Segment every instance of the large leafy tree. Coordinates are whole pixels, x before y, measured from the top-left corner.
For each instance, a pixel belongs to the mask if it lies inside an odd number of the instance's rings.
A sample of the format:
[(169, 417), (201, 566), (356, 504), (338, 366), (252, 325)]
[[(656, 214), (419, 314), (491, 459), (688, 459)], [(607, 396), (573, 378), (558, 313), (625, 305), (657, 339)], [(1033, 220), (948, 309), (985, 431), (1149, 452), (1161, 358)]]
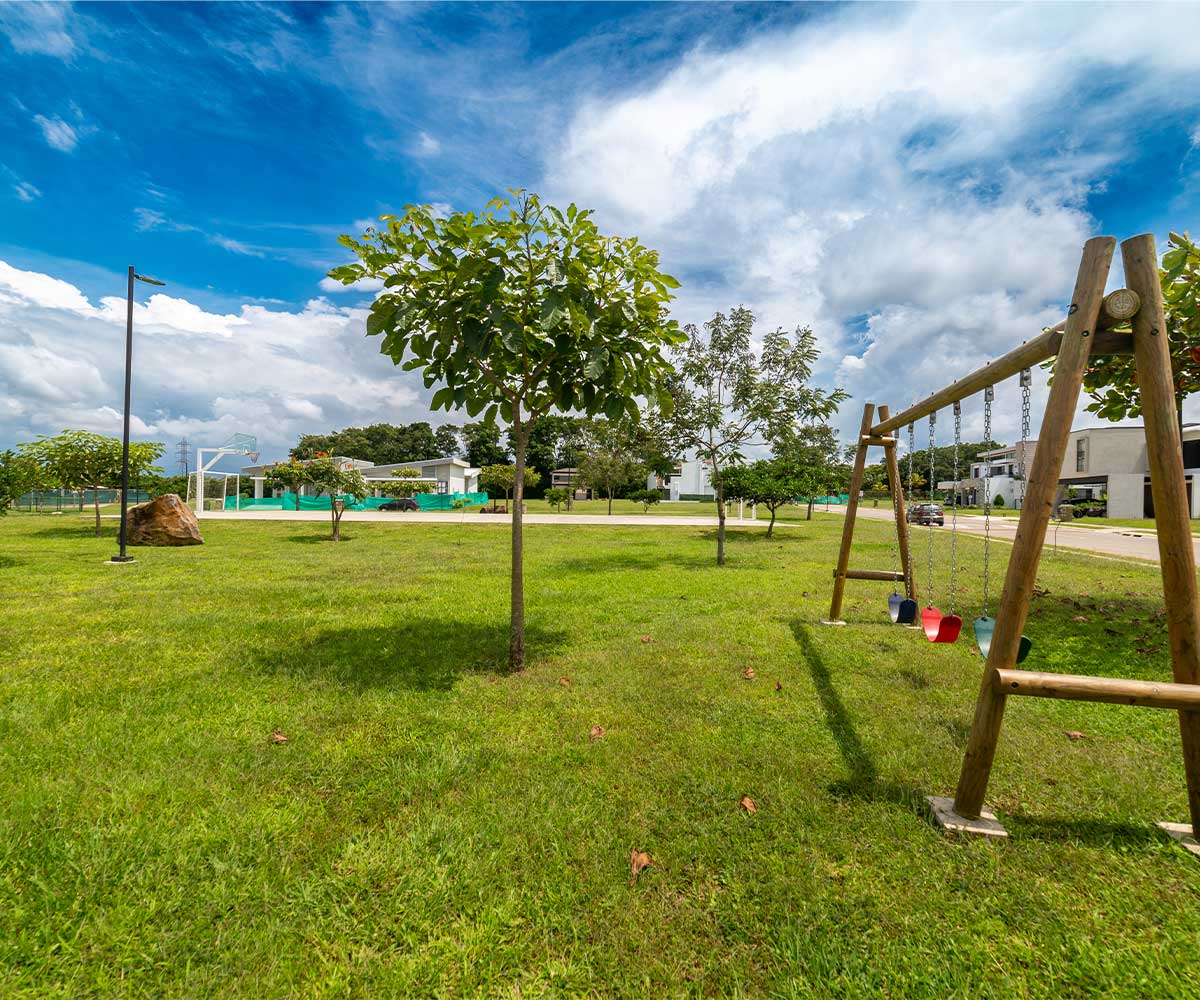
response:
[(466, 460), (474, 467), (481, 468), (491, 465), (504, 464), (511, 461), (511, 455), (501, 442), (501, 429), (496, 423), (472, 422), (464, 425), (462, 432)]
[(658, 254), (633, 238), (601, 235), (589, 212), (570, 205), (564, 212), (521, 190), (491, 201), (482, 213), (454, 212), (443, 218), (427, 206), (409, 206), (402, 217), (383, 216), (384, 226), (359, 238), (340, 237), (359, 261), (330, 271), (330, 276), (349, 285), (364, 278), (383, 279), (384, 288), (371, 307), (366, 333), (381, 337), (381, 351), (407, 370), (421, 370), (427, 388), (434, 388), (432, 409), (462, 409), (490, 424), (499, 419), (512, 427), (515, 458), (515, 506), (512, 525), (510, 667), (522, 667), (525, 656), (522, 495), (528, 440), (538, 420), (551, 412), (638, 416), (638, 398), (657, 397), (670, 366), (662, 351), (683, 339), (667, 314), (675, 279), (660, 272)]
[(452, 424), (442, 424), (434, 432), (434, 439), (438, 455), (432, 457), (456, 457), (462, 449), (460, 428)]
[(331, 500), (331, 515), (332, 541), (337, 542), (341, 541), (340, 526), (346, 501), (360, 503), (369, 493), (368, 484), (359, 470), (351, 466), (343, 466), (329, 456), (322, 456), (309, 461), (305, 467), (305, 481), (315, 489), (317, 495), (328, 494)]
[[(1200, 389), (1200, 247), (1186, 234), (1172, 232), (1161, 261), (1160, 278), (1162, 285), (1177, 404), (1181, 421), (1183, 400)], [(1092, 400), (1085, 408), (1105, 419), (1116, 420), (1141, 417), (1141, 396), (1137, 386), (1136, 369), (1132, 355), (1102, 355), (1091, 358), (1082, 383)]]
[(21, 496), (35, 488), (38, 480), (39, 470), (37, 463), (28, 455), (7, 450), (0, 453), (0, 516), (6, 515), (9, 509), (16, 504)]
[[(122, 440), (80, 430), (67, 430), (56, 436), (41, 436), (36, 441), (20, 445), (21, 454), (38, 464), (47, 478), (63, 489), (84, 491), (92, 489), (95, 517), (95, 534), (101, 535), (101, 519), (98, 489), (114, 487), (120, 482), (122, 466)], [(129, 467), (131, 478), (163, 471), (154, 464), (164, 452), (164, 444), (156, 442), (130, 442)]]
[(787, 463), (777, 460), (761, 460), (745, 466), (735, 466), (725, 469), (722, 476), (726, 499), (743, 501), (766, 507), (771, 514), (766, 535), (769, 539), (772, 535), (778, 509), (800, 497), (806, 483)]
[(613, 420), (598, 418), (587, 422), (583, 435), (582, 454), (578, 464), (579, 478), (594, 490), (603, 492), (608, 502), (608, 514), (612, 515), (612, 502), (616, 492), (629, 486), (639, 479), (644, 482), (648, 467), (640, 460), (638, 425), (628, 418)]
[(676, 360), (678, 375), (669, 385), (675, 408), (667, 421), (667, 431), (679, 449), (709, 460), (718, 509), (717, 564), (725, 565), (725, 495), (721, 477), (724, 470), (743, 461), (745, 448), (784, 437), (796, 426), (823, 420), (834, 413), (847, 394), (840, 389), (826, 390), (809, 384), (819, 354), (812, 331), (804, 326), (790, 335), (780, 328), (763, 336), (761, 353), (752, 346), (754, 316), (750, 310), (740, 306), (727, 314), (718, 313), (700, 329), (690, 324), (686, 329), (687, 339)]
[(456, 437), (453, 444), (445, 434), (446, 428), (440, 428), (436, 433), (428, 422), (422, 421), (406, 425), (376, 424), (361, 428), (351, 427), (325, 434), (302, 435), (292, 453), (297, 459), (308, 460), (322, 455), (341, 456), (365, 460), (377, 465), (428, 460), (454, 454), (458, 449)]

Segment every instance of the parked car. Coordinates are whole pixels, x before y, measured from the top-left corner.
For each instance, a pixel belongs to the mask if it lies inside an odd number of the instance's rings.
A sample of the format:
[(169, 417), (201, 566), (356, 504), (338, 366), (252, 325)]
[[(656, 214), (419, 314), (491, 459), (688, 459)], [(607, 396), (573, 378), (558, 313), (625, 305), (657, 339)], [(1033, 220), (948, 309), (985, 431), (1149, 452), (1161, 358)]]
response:
[(938, 504), (930, 503), (922, 503), (909, 507), (906, 517), (907, 521), (923, 525), (944, 525), (944, 515), (942, 507)]
[(411, 511), (420, 510), (419, 506), (415, 500), (411, 498), (400, 498), (392, 500), (380, 505), (378, 509), (385, 511)]

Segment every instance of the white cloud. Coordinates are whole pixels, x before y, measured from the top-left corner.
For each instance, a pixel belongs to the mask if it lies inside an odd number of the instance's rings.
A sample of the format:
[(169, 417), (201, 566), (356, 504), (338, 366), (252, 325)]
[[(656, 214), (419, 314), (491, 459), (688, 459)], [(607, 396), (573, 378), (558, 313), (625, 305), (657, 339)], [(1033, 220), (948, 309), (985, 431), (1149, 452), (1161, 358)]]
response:
[[(556, 202), (570, 200), (596, 208), (601, 228), (636, 234), (662, 251), (664, 268), (686, 279), (674, 312), (683, 321), (701, 322), (714, 311), (743, 303), (756, 311), (762, 327), (812, 325), (823, 352), (819, 375), (853, 393), (839, 420), (844, 434), (856, 428), (863, 401), (905, 405), (1023, 341), (1059, 317), (1073, 283), (1079, 252), (1096, 225), (1084, 206), (1116, 164), (1136, 154), (1143, 115), (1199, 92), (1200, 72), (1182, 39), (1200, 36), (1200, 7), (1102, 7), (1083, 17), (1081, 7), (895, 6), (844, 9), (721, 51), (697, 47), (652, 85), (616, 96), (610, 89), (580, 103), (560, 143), (548, 156), (543, 193)], [(1105, 78), (1121, 82), (1104, 99), (1063, 104), (1058, 95), (1080, 93)], [(1012, 408), (997, 416), (996, 433), (1012, 437), (1017, 417)]]
[(36, 186), (31, 183), (23, 181), (19, 181), (13, 185), (13, 190), (16, 196), (20, 201), (27, 202), (31, 202), (40, 197), (41, 197), (41, 192)]
[(432, 156), (441, 152), (442, 146), (439, 140), (425, 131), (421, 131), (418, 135), (415, 147), (415, 152), (421, 156)]
[(45, 140), (49, 146), (64, 152), (73, 152), (79, 143), (79, 135), (75, 128), (70, 124), (58, 117), (49, 118), (39, 114), (34, 116), (34, 121), (41, 129)]
[(266, 256), (263, 251), (241, 241), (218, 234), (214, 234), (209, 239), (213, 244), (236, 254), (261, 258)]
[[(266, 458), (283, 456), (300, 434), (383, 420), (403, 422), (426, 418), (429, 395), (416, 374), (402, 372), (378, 353), (377, 341), (365, 337), (365, 309), (339, 307), (320, 297), (293, 311), (247, 303), (232, 313), (211, 312), (184, 298), (157, 292), (135, 306), (135, 375), (132, 423), (137, 436), (171, 443), (186, 434), (194, 445), (218, 443), (237, 431), (256, 434)], [(73, 284), (40, 272), (20, 270), (0, 260), (0, 446), (75, 426), (113, 434), (119, 430), (123, 376), (125, 300), (117, 297), (102, 298), (97, 306)]]
[(0, 4), (0, 33), (6, 35), (14, 50), (20, 53), (35, 53), (67, 58), (73, 54), (76, 47), (69, 22), (72, 17), (71, 4), (48, 0), (27, 0), (27, 2)]

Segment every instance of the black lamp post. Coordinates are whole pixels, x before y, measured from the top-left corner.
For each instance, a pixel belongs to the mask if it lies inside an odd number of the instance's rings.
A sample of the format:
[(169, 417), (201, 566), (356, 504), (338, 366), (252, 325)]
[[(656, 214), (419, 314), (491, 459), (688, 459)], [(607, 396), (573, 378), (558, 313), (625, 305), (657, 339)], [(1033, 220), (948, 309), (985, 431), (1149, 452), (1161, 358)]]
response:
[(132, 360), (134, 283), (135, 279), (156, 286), (166, 286), (164, 282), (136, 273), (132, 264), (128, 269), (126, 350), (125, 367), (122, 472), (121, 511), (119, 538), (119, 554), (111, 560), (115, 563), (126, 563), (134, 560), (126, 554), (126, 545), (128, 510), (130, 417)]

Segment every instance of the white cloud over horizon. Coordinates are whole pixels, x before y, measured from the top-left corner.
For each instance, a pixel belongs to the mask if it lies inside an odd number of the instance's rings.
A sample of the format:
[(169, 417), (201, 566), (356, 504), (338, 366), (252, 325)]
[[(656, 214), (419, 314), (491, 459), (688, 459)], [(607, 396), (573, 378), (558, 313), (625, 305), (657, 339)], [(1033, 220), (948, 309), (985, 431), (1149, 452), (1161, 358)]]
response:
[[(364, 337), (365, 311), (315, 298), (296, 311), (246, 304), (230, 314), (213, 313), (183, 298), (157, 292), (135, 306), (135, 382), (131, 423), (136, 437), (163, 441), (169, 447), (186, 435), (194, 445), (218, 444), (235, 432), (256, 434), (265, 457), (282, 457), (301, 434), (384, 419), (402, 423), (426, 418), (429, 397), (416, 374), (402, 372), (377, 353), (377, 341)], [(40, 272), (18, 269), (0, 260), (0, 428), (0, 447), (72, 427), (119, 434), (123, 385), (125, 299), (107, 296), (95, 304), (73, 284)]]

